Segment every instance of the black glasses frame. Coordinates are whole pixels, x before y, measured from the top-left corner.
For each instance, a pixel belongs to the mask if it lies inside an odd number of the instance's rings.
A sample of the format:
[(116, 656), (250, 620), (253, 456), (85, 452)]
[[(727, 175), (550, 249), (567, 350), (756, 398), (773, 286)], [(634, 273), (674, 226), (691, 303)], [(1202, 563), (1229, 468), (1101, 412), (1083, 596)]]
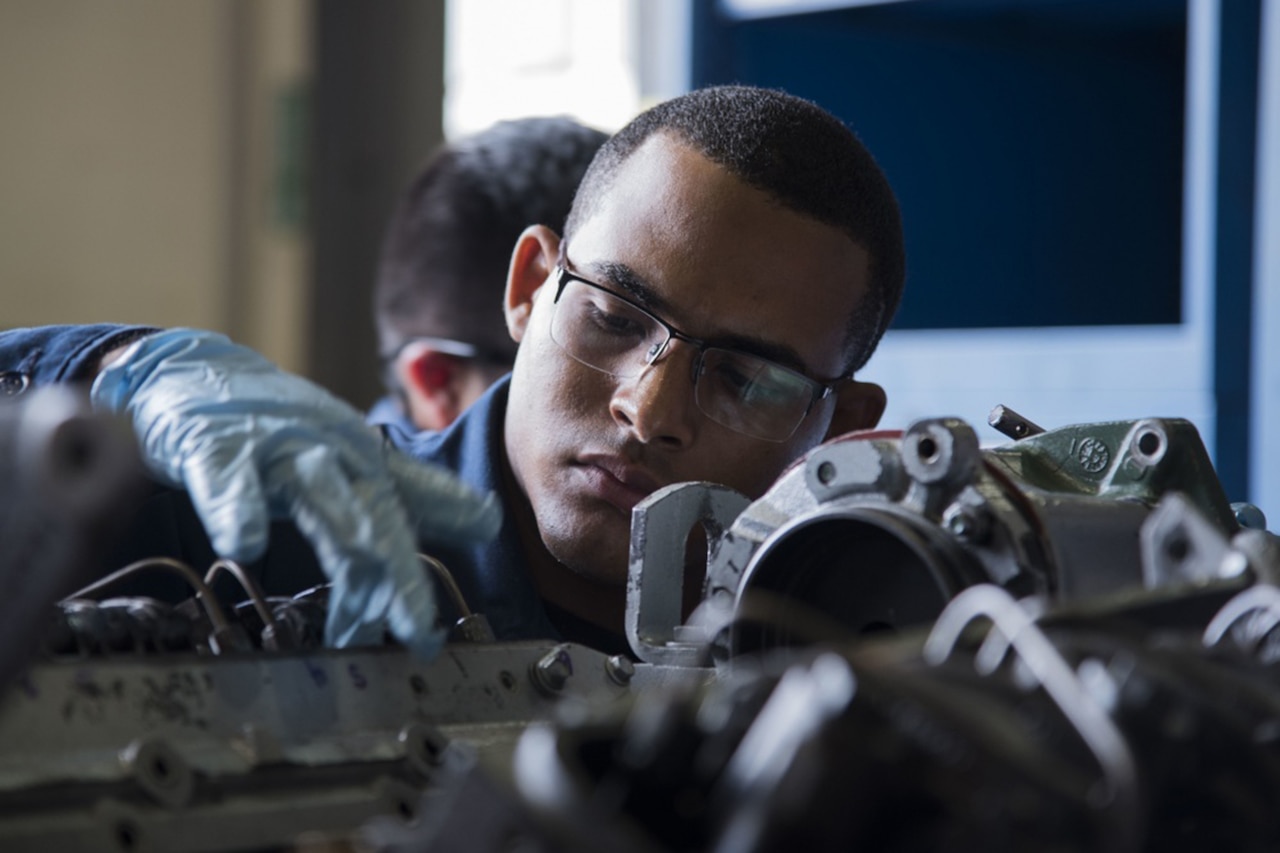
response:
[(652, 363), (662, 356), (672, 339), (678, 339), (697, 348), (698, 355), (692, 368), (695, 383), (707, 349), (717, 349), (754, 358), (799, 377), (810, 385), (812, 393), (803, 415), (797, 420), (796, 427), (806, 418), (816, 403), (831, 395), (842, 384), (848, 381), (850, 377), (841, 377), (834, 379), (820, 379), (756, 354), (717, 345), (684, 333), (665, 320), (657, 316), (628, 297), (571, 271), (562, 253), (554, 271), (557, 287), (553, 304), (558, 304), (566, 286), (572, 280), (605, 293), (627, 305), (639, 313), (651, 319), (667, 331), (667, 339), (646, 353), (646, 362)]

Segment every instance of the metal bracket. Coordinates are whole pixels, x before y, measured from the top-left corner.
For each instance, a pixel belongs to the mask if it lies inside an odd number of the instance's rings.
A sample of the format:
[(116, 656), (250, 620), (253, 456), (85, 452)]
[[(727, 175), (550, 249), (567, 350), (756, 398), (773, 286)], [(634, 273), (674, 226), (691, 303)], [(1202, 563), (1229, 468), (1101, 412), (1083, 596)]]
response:
[(747, 497), (728, 487), (706, 482), (672, 484), (652, 494), (633, 509), (625, 622), (628, 640), (633, 651), (642, 661), (652, 664), (691, 666), (701, 665), (706, 638), (682, 636), (680, 629), (683, 620), (682, 601), (686, 546), (694, 524), (701, 523), (707, 535), (709, 548), (751, 502)]

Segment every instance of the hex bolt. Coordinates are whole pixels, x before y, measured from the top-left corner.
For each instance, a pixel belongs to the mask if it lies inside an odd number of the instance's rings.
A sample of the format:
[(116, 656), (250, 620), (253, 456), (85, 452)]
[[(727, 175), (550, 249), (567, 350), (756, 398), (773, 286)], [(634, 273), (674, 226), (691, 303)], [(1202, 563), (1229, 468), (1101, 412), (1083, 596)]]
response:
[(982, 508), (963, 505), (954, 505), (945, 512), (943, 518), (943, 523), (948, 530), (960, 540), (973, 544), (981, 544), (989, 538), (991, 521), (988, 513)]
[(613, 682), (621, 686), (628, 686), (635, 674), (635, 667), (631, 659), (624, 655), (613, 655), (605, 660), (605, 669), (608, 676)]
[(569, 678), (573, 675), (572, 659), (566, 646), (560, 645), (552, 649), (530, 667), (530, 677), (536, 687), (549, 694), (556, 694), (565, 687)]
[(1231, 503), (1231, 508), (1237, 522), (1242, 528), (1258, 530), (1267, 530), (1266, 516), (1260, 508), (1253, 504), (1245, 502)]

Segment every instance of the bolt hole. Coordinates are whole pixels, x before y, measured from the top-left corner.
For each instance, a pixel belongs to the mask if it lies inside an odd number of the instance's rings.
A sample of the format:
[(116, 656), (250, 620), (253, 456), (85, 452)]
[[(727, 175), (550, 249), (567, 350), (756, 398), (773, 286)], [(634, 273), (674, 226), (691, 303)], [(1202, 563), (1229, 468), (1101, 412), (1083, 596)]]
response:
[(517, 684), (517, 680), (511, 672), (504, 670), (499, 673), (499, 679), (500, 683), (506, 690), (511, 691), (515, 690)]
[(91, 469), (95, 463), (96, 448), (93, 441), (85, 435), (72, 435), (63, 441), (60, 451), (63, 468), (68, 472), (75, 474), (79, 474)]
[(139, 841), (139, 832), (136, 826), (130, 821), (119, 821), (115, 827), (115, 838), (120, 849), (127, 850), (133, 850)]
[(818, 467), (817, 472), (817, 476), (820, 482), (824, 485), (828, 485), (836, 478), (836, 468), (831, 462), (827, 461), (821, 463)]
[(170, 774), (170, 768), (165, 760), (160, 757), (156, 757), (151, 764), (151, 771), (153, 776), (158, 780), (162, 781), (168, 778)]
[(428, 688), (425, 680), (419, 675), (415, 674), (410, 676), (409, 683), (412, 691), (416, 694), (421, 695), (426, 693)]
[(1145, 432), (1139, 436), (1137, 444), (1139, 451), (1146, 456), (1150, 457), (1156, 455), (1160, 450), (1162, 446), (1162, 441), (1160, 436), (1154, 432)]
[(438, 762), (444, 751), (445, 745), (428, 736), (424, 736), (420, 745), (420, 753), (433, 763)]
[(934, 439), (927, 437), (921, 437), (917, 443), (917, 452), (921, 460), (925, 462), (931, 462), (938, 456), (939, 450), (937, 442)]
[(1180, 531), (1170, 537), (1165, 546), (1166, 553), (1173, 560), (1179, 563), (1187, 559), (1191, 552), (1191, 544), (1185, 534)]
[(396, 809), (399, 815), (406, 821), (412, 821), (416, 815), (416, 811), (414, 805), (404, 798), (397, 801)]

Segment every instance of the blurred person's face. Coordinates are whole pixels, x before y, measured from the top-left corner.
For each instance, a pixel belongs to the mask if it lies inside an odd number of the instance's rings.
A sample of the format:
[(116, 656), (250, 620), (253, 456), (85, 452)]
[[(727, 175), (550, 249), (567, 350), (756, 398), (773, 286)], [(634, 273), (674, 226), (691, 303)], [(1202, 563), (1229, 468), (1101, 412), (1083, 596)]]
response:
[[(515, 253), (507, 297), (508, 324), (519, 345), (504, 428), (510, 467), (532, 510), (543, 543), (554, 558), (583, 577), (611, 584), (626, 582), (631, 507), (659, 487), (682, 481), (710, 481), (730, 486), (753, 498), (762, 494), (787, 465), (829, 435), (876, 425), (885, 399), (878, 386), (853, 382), (815, 403), (789, 436), (777, 442), (750, 437), (711, 420), (695, 401), (693, 368), (699, 348), (674, 338), (660, 357), (628, 379), (604, 373), (572, 356), (551, 337), (561, 240), (546, 228), (532, 228), (523, 235)], [(567, 268), (586, 279), (635, 302), (684, 333), (715, 345), (751, 351), (812, 377), (838, 377), (847, 366), (846, 330), (851, 313), (868, 292), (868, 253), (840, 230), (789, 210), (682, 143), (659, 134), (647, 141), (622, 164), (604, 200), (563, 249)]]

